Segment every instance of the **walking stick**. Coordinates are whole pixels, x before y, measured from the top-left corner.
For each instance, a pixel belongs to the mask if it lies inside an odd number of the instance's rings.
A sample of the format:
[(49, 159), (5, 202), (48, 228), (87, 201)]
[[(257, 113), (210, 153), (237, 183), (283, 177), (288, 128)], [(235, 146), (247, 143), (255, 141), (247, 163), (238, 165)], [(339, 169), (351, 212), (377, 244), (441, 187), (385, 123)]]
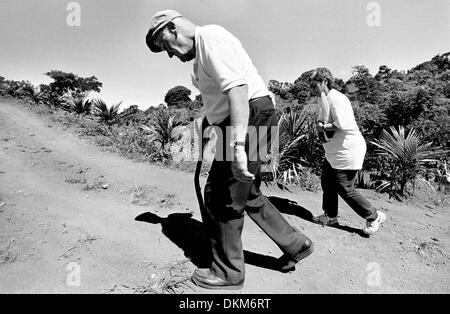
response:
[(203, 154), (203, 152), (204, 148), (208, 142), (209, 138), (205, 138), (203, 137), (204, 131), (209, 124), (208, 123), (206, 117), (202, 121), (200, 137), (199, 158), (197, 162), (195, 171), (194, 176), (194, 183), (198, 204), (201, 212), (205, 211), (204, 210), (204, 203), (199, 179), (202, 166)]
[(197, 199), (200, 210), (202, 213), (204, 210), (204, 205), (203, 198), (200, 185), (199, 178), (201, 170), (202, 164), (202, 160), (198, 160), (197, 163), (194, 176), (194, 183)]

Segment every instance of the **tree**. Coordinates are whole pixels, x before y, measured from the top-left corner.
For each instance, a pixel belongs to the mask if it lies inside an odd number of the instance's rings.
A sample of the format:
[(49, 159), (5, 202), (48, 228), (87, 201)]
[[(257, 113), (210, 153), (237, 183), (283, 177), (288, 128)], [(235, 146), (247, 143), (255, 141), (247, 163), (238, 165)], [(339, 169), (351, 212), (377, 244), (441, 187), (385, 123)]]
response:
[(289, 93), (291, 93), (298, 102), (300, 104), (305, 104), (313, 94), (310, 89), (310, 84), (302, 80), (297, 79), (294, 83), (294, 85), (290, 88)]
[(1, 76), (0, 77), (0, 96), (2, 96), (6, 95), (6, 90), (7, 86), (5, 80), (5, 78)]
[(170, 89), (166, 94), (164, 100), (170, 108), (171, 107), (179, 107), (188, 105), (192, 102), (190, 98), (191, 91), (187, 88), (183, 86), (177, 86), (175, 87)]
[(446, 52), (441, 55), (436, 55), (436, 56), (432, 58), (431, 62), (437, 66), (437, 68), (440, 72), (443, 71), (450, 70), (450, 52)]
[(385, 65), (381, 65), (378, 72), (375, 76), (374, 78), (379, 81), (383, 81), (386, 82), (390, 79), (392, 70), (388, 67)]
[(363, 65), (353, 66), (353, 76), (345, 83), (352, 86), (352, 91), (350, 94), (350, 98), (352, 101), (357, 100), (364, 102), (368, 102), (374, 104), (379, 103), (381, 98), (381, 92), (382, 92), (380, 83), (370, 74), (368, 69)]
[[(358, 126), (366, 141), (371, 141), (379, 138), (387, 124), (387, 119), (383, 109), (379, 105), (366, 102), (362, 103), (358, 101), (353, 101), (352, 106)], [(364, 164), (364, 170), (378, 170), (380, 167), (380, 162), (382, 162), (378, 156), (374, 152), (374, 148), (372, 145), (368, 145), (367, 152)]]
[(72, 73), (68, 73), (58, 70), (53, 70), (45, 74), (54, 80), (48, 85), (49, 89), (48, 90), (50, 96), (58, 98), (71, 91), (75, 95), (80, 95), (88, 93), (92, 91), (100, 92), (102, 85), (102, 83), (98, 81), (96, 77), (94, 76), (84, 78), (79, 76)]
[(386, 107), (385, 111), (389, 126), (390, 125), (401, 125), (408, 126), (415, 120), (417, 120), (424, 111), (432, 106), (433, 102), (433, 98), (429, 90), (421, 87), (414, 88), (410, 88), (406, 91), (400, 91), (396, 93), (392, 93)]
[(437, 55), (434, 57), (429, 61), (424, 62), (411, 69), (408, 73), (409, 74), (418, 71), (424, 71), (431, 72), (433, 76), (439, 72), (446, 71), (444, 70), (450, 69), (450, 52), (447, 52), (440, 55)]
[(139, 109), (137, 105), (132, 105), (120, 112), (120, 119), (121, 123), (125, 123), (126, 125), (135, 124), (141, 124), (145, 123), (145, 119), (146, 119), (145, 115), (143, 111)]
[(267, 86), (269, 90), (270, 91), (275, 94), (279, 93), (278, 92), (281, 88), (281, 83), (279, 81), (275, 80), (269, 80), (269, 82)]
[(443, 93), (445, 96), (445, 97), (450, 99), (450, 83), (446, 83), (443, 89)]
[(283, 83), (279, 82), (276, 80), (270, 80), (268, 84), (268, 89), (276, 96), (280, 96), (278, 97), (282, 99), (281, 100), (291, 101), (294, 99), (294, 95), (290, 92), (294, 84), (285, 82)]
[(337, 89), (338, 90), (342, 93), (346, 94), (348, 91), (347, 85), (342, 79), (336, 78), (335, 77), (335, 82)]
[(427, 117), (424, 115), (413, 121), (410, 125), (419, 131), (422, 135), (424, 140), (428, 142), (432, 142), (434, 146), (441, 146), (450, 149), (450, 116), (447, 108), (442, 107), (434, 106), (432, 116)]

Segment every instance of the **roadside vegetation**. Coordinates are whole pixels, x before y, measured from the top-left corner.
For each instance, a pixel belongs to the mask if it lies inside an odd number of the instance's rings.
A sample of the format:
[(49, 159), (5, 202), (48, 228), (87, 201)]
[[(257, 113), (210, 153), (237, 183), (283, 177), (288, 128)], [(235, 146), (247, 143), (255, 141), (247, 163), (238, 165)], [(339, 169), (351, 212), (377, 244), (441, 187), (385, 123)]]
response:
[[(373, 76), (364, 65), (353, 66), (353, 76), (345, 82), (337, 78), (336, 83), (340, 91), (346, 94), (351, 100), (359, 126), (368, 144), (368, 149), (363, 170), (358, 177), (357, 187), (376, 190), (400, 201), (413, 196), (417, 190), (425, 189), (431, 193), (448, 194), (450, 182), (450, 173), (448, 169), (450, 145), (450, 52), (435, 57), (407, 71), (398, 71), (381, 64), (377, 73)], [(193, 97), (190, 90), (182, 86), (177, 86), (169, 90), (161, 104), (142, 110), (135, 104), (125, 107), (121, 102), (109, 104), (99, 98), (90, 97), (91, 92), (101, 92), (102, 84), (95, 76), (83, 77), (70, 73), (55, 70), (46, 73), (54, 82), (33, 86), (30, 82), (8, 80), (0, 76), (0, 97), (19, 100), (41, 114), (48, 115), (55, 121), (75, 129), (82, 136), (90, 138), (94, 143), (127, 158), (180, 169), (184, 171), (194, 171), (196, 161), (174, 157), (186, 147), (178, 144), (186, 133), (192, 130), (194, 121), (203, 116), (201, 95)], [(324, 156), (317, 134), (315, 124), (319, 101), (310, 87), (309, 71), (302, 74), (293, 83), (271, 80), (267, 86), (276, 96), (279, 121), (279, 153), (268, 156), (270, 161), (265, 167), (264, 177), (267, 183), (288, 189), (297, 188), (313, 191), (320, 190), (320, 169)], [(208, 171), (207, 162), (203, 170)]]

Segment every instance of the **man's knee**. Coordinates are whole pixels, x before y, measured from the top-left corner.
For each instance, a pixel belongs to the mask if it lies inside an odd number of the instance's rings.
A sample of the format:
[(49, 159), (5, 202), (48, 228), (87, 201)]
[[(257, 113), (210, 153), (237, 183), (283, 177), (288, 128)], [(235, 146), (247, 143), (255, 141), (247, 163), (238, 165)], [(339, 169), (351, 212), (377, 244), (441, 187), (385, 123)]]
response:
[(242, 197), (242, 195), (237, 196), (233, 194), (227, 206), (231, 212), (232, 211), (238, 213), (243, 213), (244, 212), (247, 205), (247, 198)]
[(251, 211), (258, 210), (266, 204), (266, 202), (270, 202), (268, 198), (262, 194), (257, 195), (257, 196), (250, 199), (246, 202), (247, 208), (249, 208)]

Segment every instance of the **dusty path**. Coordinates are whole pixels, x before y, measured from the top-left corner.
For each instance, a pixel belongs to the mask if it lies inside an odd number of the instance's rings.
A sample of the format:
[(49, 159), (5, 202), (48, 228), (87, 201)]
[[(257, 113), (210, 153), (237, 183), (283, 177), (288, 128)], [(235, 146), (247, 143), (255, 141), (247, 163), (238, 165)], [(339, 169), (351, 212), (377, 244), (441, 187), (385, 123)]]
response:
[[(163, 273), (162, 267), (185, 260), (188, 255), (196, 265), (201, 265), (202, 242), (200, 218), (193, 187), (192, 175), (134, 162), (103, 151), (58, 126), (14, 103), (0, 102), (0, 293), (85, 293), (120, 292), (119, 285), (126, 285), (132, 287), (145, 284), (148, 276)], [(297, 206), (284, 204), (280, 207), (289, 221), (312, 238), (316, 245), (315, 253), (299, 264), (295, 272), (284, 274), (270, 269), (274, 258), (281, 254), (278, 248), (247, 218), (243, 237), (247, 255), (247, 277), (244, 289), (235, 293), (320, 293), (343, 292), (366, 293), (413, 292), (450, 293), (450, 213), (449, 208), (435, 207), (431, 204), (401, 205), (387, 202), (385, 197), (364, 191), (375, 205), (385, 210), (389, 218), (379, 233), (369, 239), (360, 236), (357, 230), (363, 227), (363, 221), (345, 205), (341, 206), (341, 222), (349, 227), (341, 229), (320, 227), (305, 220), (308, 215), (320, 213), (321, 193), (287, 193), (274, 189), (266, 189), (266, 195), (298, 202)], [(80, 265), (80, 285), (70, 285), (75, 268), (66, 267)], [(187, 275), (196, 267), (192, 262), (187, 262)], [(184, 293), (210, 293), (198, 288)], [(171, 219), (158, 220), (171, 215)]]

